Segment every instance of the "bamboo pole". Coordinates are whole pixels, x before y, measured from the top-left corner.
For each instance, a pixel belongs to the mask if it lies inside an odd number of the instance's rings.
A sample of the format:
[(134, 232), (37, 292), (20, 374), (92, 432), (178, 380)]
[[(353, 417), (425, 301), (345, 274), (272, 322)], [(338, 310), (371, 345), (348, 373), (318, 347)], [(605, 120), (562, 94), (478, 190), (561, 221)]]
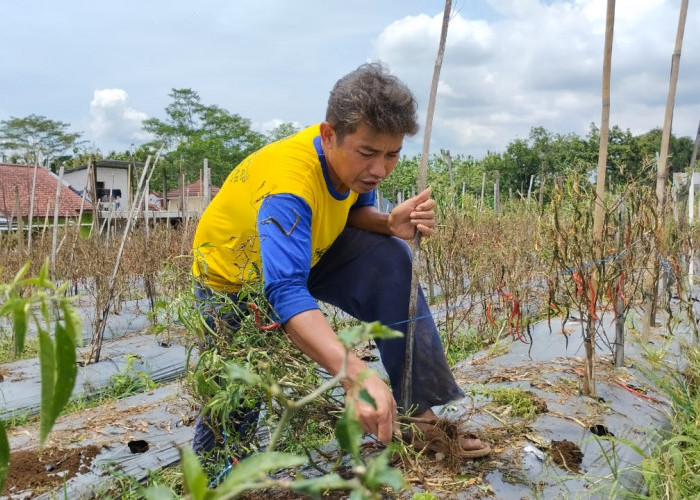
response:
[(56, 282), (55, 267), (58, 229), (58, 218), (60, 202), (61, 189), (63, 181), (64, 168), (62, 165), (59, 170), (59, 174), (58, 179), (55, 199), (54, 210), (53, 231), (52, 236), (52, 242), (50, 264), (51, 279)]
[(644, 312), (644, 320), (642, 326), (642, 339), (646, 343), (649, 338), (651, 327), (655, 322), (655, 306), (657, 294), (657, 277), (659, 264), (657, 258), (657, 251), (659, 243), (664, 238), (664, 218), (663, 214), (666, 202), (666, 186), (668, 179), (668, 157), (673, 113), (684, 31), (687, 14), (688, 0), (681, 0), (681, 5), (674, 49), (672, 57), (671, 71), (662, 138), (659, 156), (656, 184), (656, 195), (657, 201), (656, 212), (658, 219), (655, 237), (652, 241), (653, 248), (649, 255), (646, 266), (646, 272), (643, 286)]
[(500, 196), (500, 173), (497, 169), (495, 172), (494, 189), (493, 187), (494, 195), (494, 212), (496, 217), (499, 217), (501, 213)]
[[(91, 350), (89, 356), (89, 363), (94, 363), (99, 362), (106, 324), (107, 318), (116, 294), (115, 289), (116, 280), (121, 263), (121, 259), (124, 251), (125, 243), (128, 237), (132, 221), (139, 206), (142, 201), (144, 182), (146, 178), (150, 179), (150, 175), (146, 175), (149, 169), (150, 160), (149, 156), (142, 172), (135, 197), (134, 201), (130, 208), (112, 274), (108, 283), (107, 292), (107, 297), (104, 306), (95, 319), (95, 326), (91, 343)], [(151, 172), (156, 168), (162, 147), (157, 154)]]
[(20, 202), (19, 191), (19, 186), (15, 184), (14, 188), (15, 206), (15, 212), (17, 215), (17, 222), (18, 250), (20, 255), (24, 256), (24, 249), (23, 220)]
[[(608, 151), (610, 104), (610, 88), (612, 49), (615, 14), (615, 0), (608, 0), (607, 4), (602, 83), (602, 104), (597, 175), (593, 233), (596, 263), (602, 258), (603, 244), (605, 182)], [(584, 340), (585, 354), (585, 361), (583, 387), (583, 394), (590, 397), (596, 397), (595, 372), (595, 320), (590, 313), (588, 319), (586, 336)], [(593, 270), (589, 284), (592, 290), (597, 290), (600, 277), (597, 265)], [(594, 311), (599, 293), (588, 295), (593, 302), (590, 306), (589, 311)]]
[(33, 218), (35, 202), (36, 185), (37, 181), (38, 169), (38, 163), (36, 160), (37, 155), (36, 154), (33, 175), (32, 185), (31, 189), (28, 222), (28, 241), (27, 243), (28, 253), (31, 253), (32, 242)]
[[(613, 298), (616, 302), (617, 317), (615, 319), (615, 328), (616, 334), (614, 352), (615, 367), (619, 368), (624, 366), (624, 340), (625, 306), (622, 293), (623, 281), (622, 266), (618, 260), (613, 264), (618, 274), (616, 287), (618, 291)], [(616, 234), (616, 244), (618, 255), (622, 252), (624, 247), (625, 221), (625, 207), (622, 200), (619, 205), (618, 216), (618, 226)]]
[[(409, 412), (412, 399), (413, 356), (415, 323), (412, 319), (416, 317), (419, 283), (418, 263), (420, 254), (421, 233), (417, 230), (413, 242), (413, 258), (411, 284), (411, 292), (409, 300), (409, 321), (407, 327), (405, 356), (401, 390), (401, 405), (404, 412)], [(439, 46), (434, 68), (428, 104), (421, 157), (421, 165), (418, 183), (418, 192), (422, 192), (426, 187), (427, 181), (428, 159), (429, 148), (438, 83), (444, 55), (445, 45), (451, 10), (451, 0), (446, 0), (444, 10)]]
[[(695, 195), (694, 182), (695, 165), (699, 144), (700, 146), (700, 124), (699, 122), (693, 150), (691, 155), (688, 179), (688, 222), (690, 227), (693, 223), (695, 208), (694, 199)], [(694, 277), (694, 252), (692, 239), (691, 238), (689, 247), (688, 278), (690, 287), (692, 288)]]
[(479, 212), (481, 213), (483, 208), (483, 204), (485, 192), (486, 175), (485, 171), (482, 176), (482, 180), (481, 193), (479, 204)]

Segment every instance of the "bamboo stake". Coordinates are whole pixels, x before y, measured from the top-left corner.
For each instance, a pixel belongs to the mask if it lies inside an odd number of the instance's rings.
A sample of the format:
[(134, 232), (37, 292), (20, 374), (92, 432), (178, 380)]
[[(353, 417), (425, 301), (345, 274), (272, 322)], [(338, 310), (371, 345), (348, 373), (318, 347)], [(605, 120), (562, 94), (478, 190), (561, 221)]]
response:
[(655, 321), (655, 306), (657, 294), (657, 282), (658, 268), (657, 251), (659, 242), (664, 238), (664, 228), (663, 213), (666, 202), (666, 186), (668, 179), (668, 157), (673, 113), (682, 45), (688, 5), (688, 0), (682, 0), (680, 10), (674, 50), (672, 57), (671, 71), (662, 136), (657, 173), (656, 192), (657, 201), (656, 214), (660, 219), (657, 224), (657, 229), (655, 237), (652, 241), (653, 248), (649, 255), (646, 266), (646, 271), (643, 288), (644, 310), (644, 320), (642, 326), (642, 339), (646, 343), (649, 338), (651, 326)]
[(20, 255), (24, 256), (24, 247), (23, 224), (23, 219), (21, 209), (19, 194), (19, 186), (15, 184), (14, 188), (15, 206), (15, 212), (17, 215), (17, 224), (18, 246), (18, 250)]
[(485, 189), (486, 173), (484, 172), (482, 176), (481, 197), (480, 196), (479, 206), (479, 210), (480, 214), (482, 212), (484, 197), (485, 193)]
[(496, 217), (499, 217), (501, 213), (500, 196), (500, 173), (497, 169), (495, 172), (494, 189), (493, 187), (494, 195), (494, 212)]
[[(107, 294), (107, 298), (104, 306), (95, 320), (95, 326), (91, 343), (91, 350), (89, 358), (89, 363), (94, 363), (99, 362), (106, 324), (108, 315), (115, 297), (115, 285), (126, 241), (128, 237), (132, 221), (142, 201), (144, 181), (146, 179), (151, 157), (149, 156), (147, 160), (139, 182), (135, 199), (129, 210), (119, 250), (118, 251), (113, 272), (108, 283)], [(151, 173), (155, 168), (160, 156), (161, 148), (158, 152), (152, 168)]]
[[(621, 263), (617, 260), (614, 265), (619, 275), (616, 286), (618, 290), (614, 297), (616, 304), (617, 317), (615, 319), (616, 338), (614, 352), (615, 366), (619, 368), (624, 366), (624, 339), (625, 307), (622, 293), (623, 280)], [(624, 247), (625, 219), (625, 207), (623, 202), (620, 202), (618, 213), (618, 229), (616, 233), (617, 247), (618, 254), (622, 252)]]
[[(594, 211), (594, 225), (593, 230), (595, 260), (599, 262), (602, 257), (603, 243), (605, 181), (608, 151), (610, 104), (610, 84), (612, 49), (615, 14), (615, 0), (608, 0), (607, 4), (602, 85), (602, 104), (597, 173), (596, 196)], [(587, 333), (584, 340), (585, 354), (585, 361), (583, 387), (583, 394), (590, 397), (596, 397), (595, 372), (595, 319), (589, 314), (587, 325)], [(593, 290), (597, 290), (600, 277), (597, 266), (593, 270), (589, 285)], [(595, 292), (589, 300), (593, 301), (588, 311), (594, 311), (599, 294)]]
[(38, 169), (38, 163), (36, 160), (37, 155), (35, 155), (35, 161), (31, 191), (30, 200), (29, 214), (28, 219), (28, 253), (31, 253), (32, 241), (33, 218), (35, 201), (36, 185), (37, 181)]
[[(413, 256), (411, 286), (411, 292), (409, 300), (409, 321), (407, 327), (405, 357), (401, 389), (401, 405), (404, 412), (410, 411), (412, 396), (413, 356), (415, 323), (412, 319), (416, 317), (418, 293), (419, 286), (418, 265), (420, 250), (421, 233), (416, 231), (413, 243)], [(447, 32), (451, 10), (451, 0), (446, 0), (445, 4), (439, 45), (432, 80), (428, 105), (421, 157), (421, 167), (418, 182), (418, 192), (422, 192), (426, 187), (427, 182), (428, 156), (437, 89), (444, 54)]]
[(63, 181), (64, 167), (60, 166), (55, 199), (53, 227), (51, 252), (50, 265), (51, 279), (56, 282), (55, 268), (58, 226), (58, 218), (61, 190)]
[(43, 246), (45, 235), (48, 225), (50, 210), (50, 202), (47, 201), (45, 213), (44, 222), (42, 227), (41, 240), (41, 245), (43, 249)]
[[(695, 165), (699, 144), (700, 146), (700, 124), (699, 122), (693, 150), (691, 157), (688, 179), (688, 221), (689, 227), (693, 222), (695, 209), (694, 196), (695, 198), (694, 179)], [(691, 237), (689, 248), (688, 278), (690, 287), (692, 287), (694, 279), (694, 255), (692, 238)]]

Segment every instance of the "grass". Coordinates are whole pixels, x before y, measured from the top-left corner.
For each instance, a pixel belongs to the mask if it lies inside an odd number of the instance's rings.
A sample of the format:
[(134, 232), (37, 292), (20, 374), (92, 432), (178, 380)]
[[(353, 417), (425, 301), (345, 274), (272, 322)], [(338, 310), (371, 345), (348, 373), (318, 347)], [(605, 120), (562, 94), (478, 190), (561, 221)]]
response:
[(508, 388), (510, 387), (500, 387), (494, 388), (483, 387), (479, 388), (474, 388), (473, 392), (485, 395), (491, 398), (492, 402), (498, 406), (510, 408), (509, 414), (515, 417), (531, 418), (537, 414), (538, 406), (531, 396), (525, 391), (518, 387)]
[(696, 347), (687, 348), (686, 354), (688, 365), (684, 371), (673, 373), (660, 384), (671, 399), (674, 411), (673, 427), (665, 441), (642, 463), (642, 472), (648, 488), (648, 498), (658, 499), (697, 498), (700, 491), (700, 384), (698, 384), (698, 375), (700, 368), (700, 349)]
[(483, 339), (472, 330), (468, 332), (461, 332), (454, 336), (454, 338), (448, 343), (447, 334), (443, 331), (440, 332), (442, 342), (447, 348), (445, 354), (450, 367), (457, 363), (466, 359), (473, 354), (477, 352), (485, 347)]
[(15, 352), (15, 348), (12, 336), (4, 333), (0, 333), (0, 364), (31, 358), (38, 356), (38, 341), (36, 337), (29, 337), (25, 338), (24, 349), (20, 356), (16, 356)]
[[(65, 415), (100, 406), (108, 402), (118, 400), (157, 388), (157, 383), (153, 381), (147, 373), (134, 369), (133, 365), (139, 358), (134, 355), (128, 354), (127, 362), (123, 369), (110, 377), (110, 385), (100, 392), (92, 395), (80, 393), (69, 402), (60, 414)], [(38, 415), (32, 415), (28, 412), (14, 414), (4, 422), (6, 428), (22, 427), (38, 421)]]

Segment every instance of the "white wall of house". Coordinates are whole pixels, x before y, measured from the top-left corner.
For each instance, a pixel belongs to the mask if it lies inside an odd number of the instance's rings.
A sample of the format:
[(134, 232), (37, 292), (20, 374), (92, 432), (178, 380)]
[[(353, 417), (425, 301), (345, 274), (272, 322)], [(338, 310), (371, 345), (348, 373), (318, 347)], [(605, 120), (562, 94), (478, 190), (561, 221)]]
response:
[[(97, 167), (97, 182), (102, 184), (103, 189), (108, 189), (120, 190), (122, 194), (121, 205), (123, 208), (127, 208), (129, 204), (127, 197), (129, 192), (128, 181), (128, 172), (127, 168)], [(83, 190), (87, 184), (88, 169), (83, 169), (72, 172), (68, 172), (64, 173), (64, 180), (68, 182), (73, 188), (79, 191)]]
[[(187, 213), (187, 211), (191, 211), (195, 212), (202, 213), (204, 208), (204, 198), (201, 196), (195, 196), (193, 197), (185, 197), (184, 209)], [(167, 209), (170, 211), (179, 211), (181, 208), (181, 199), (178, 195), (177, 197), (168, 198)]]

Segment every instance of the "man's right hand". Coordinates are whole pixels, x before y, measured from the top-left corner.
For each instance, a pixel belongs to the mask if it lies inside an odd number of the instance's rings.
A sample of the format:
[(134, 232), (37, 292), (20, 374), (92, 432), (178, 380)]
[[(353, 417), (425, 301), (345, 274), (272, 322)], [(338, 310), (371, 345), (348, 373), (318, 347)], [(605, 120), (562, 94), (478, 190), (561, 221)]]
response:
[[(352, 397), (354, 401), (356, 416), (360, 422), (364, 431), (375, 435), (382, 442), (386, 444), (390, 443), (395, 432), (398, 432), (398, 425), (396, 415), (396, 403), (388, 386), (379, 376), (374, 375), (364, 379), (361, 383), (354, 383), (350, 388), (346, 386), (348, 397)], [(359, 398), (359, 393), (362, 389), (366, 390), (374, 400), (376, 408)]]
[[(381, 441), (387, 444), (391, 442), (394, 429), (398, 430), (396, 414), (396, 403), (388, 386), (379, 376), (374, 375), (363, 378), (359, 375), (368, 369), (365, 363), (353, 353), (348, 353), (343, 383), (348, 397), (354, 398), (356, 415), (365, 431), (375, 435)], [(293, 316), (284, 326), (285, 331), (294, 344), (312, 359), (323, 367), (332, 375), (338, 375), (346, 358), (345, 349), (320, 310), (312, 309)], [(376, 407), (359, 399), (359, 392), (364, 388), (375, 401)]]

